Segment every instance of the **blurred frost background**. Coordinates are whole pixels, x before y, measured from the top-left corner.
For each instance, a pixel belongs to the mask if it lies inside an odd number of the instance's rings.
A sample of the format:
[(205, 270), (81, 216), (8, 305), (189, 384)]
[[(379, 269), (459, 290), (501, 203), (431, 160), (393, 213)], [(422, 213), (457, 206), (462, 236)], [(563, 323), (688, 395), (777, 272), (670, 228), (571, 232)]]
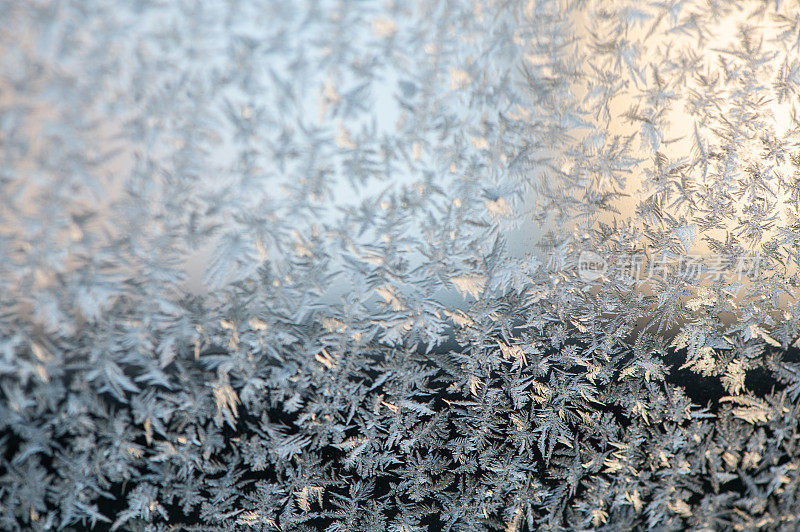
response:
[[(519, 70), (534, 41), (552, 48), (561, 24), (549, 4), (321, 2), (7, 2), (3, 7), (2, 97), (3, 153), (3, 282), (15, 313), (53, 331), (73, 332), (78, 323), (95, 320), (121, 297), (141, 298), (157, 312), (171, 313), (168, 304), (185, 291), (204, 294), (254, 275), (261, 266), (275, 288), (292, 284), (312, 298), (327, 292), (329, 302), (348, 292), (375, 288), (363, 269), (401, 269), (412, 299), (440, 291), (449, 277), (475, 272), (474, 265), (489, 253), (498, 226), (511, 219), (538, 176), (527, 175), (528, 159), (563, 142), (546, 129), (529, 136), (531, 126), (519, 110), (529, 108), (530, 92)], [(537, 28), (519, 23), (533, 16), (551, 19)], [(569, 61), (566, 50), (547, 60)], [(559, 106), (571, 113), (566, 98)]]
[[(437, 308), (458, 306), (484, 292), (496, 294), (531, 283), (536, 271), (548, 278), (575, 264), (575, 250), (719, 253), (729, 260), (745, 252), (763, 252), (786, 280), (794, 275), (794, 211), (785, 202), (795, 191), (790, 149), (796, 141), (796, 123), (789, 119), (796, 95), (797, 50), (792, 9), (779, 3), (639, 6), (556, 0), (519, 2), (64, 2), (5, 2), (0, 27), (2, 34), (2, 282), (9, 317), (66, 336), (118, 305), (139, 309), (147, 320), (172, 322), (181, 311), (173, 306), (189, 292), (212, 302), (235, 283), (256, 282), (263, 297), (290, 300), (293, 314), (351, 299), (376, 312), (375, 303), (399, 296), (424, 319), (424, 337), (433, 338), (442, 330)], [(787, 287), (769, 286), (757, 298), (784, 297), (772, 306), (787, 306)], [(611, 246), (605, 224), (634, 224), (617, 236), (628, 242)], [(668, 288), (648, 287), (648, 297)]]

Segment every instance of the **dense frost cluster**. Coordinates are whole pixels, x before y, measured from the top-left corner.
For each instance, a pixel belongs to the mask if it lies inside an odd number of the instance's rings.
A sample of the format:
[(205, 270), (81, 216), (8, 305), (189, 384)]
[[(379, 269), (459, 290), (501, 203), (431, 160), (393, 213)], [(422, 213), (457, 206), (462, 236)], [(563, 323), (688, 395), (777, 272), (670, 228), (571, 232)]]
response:
[(0, 530), (254, 530), (269, 531), (798, 530), (800, 525), (800, 390), (798, 258), (800, 243), (800, 6), (789, 1), (637, 0), (0, 0)]

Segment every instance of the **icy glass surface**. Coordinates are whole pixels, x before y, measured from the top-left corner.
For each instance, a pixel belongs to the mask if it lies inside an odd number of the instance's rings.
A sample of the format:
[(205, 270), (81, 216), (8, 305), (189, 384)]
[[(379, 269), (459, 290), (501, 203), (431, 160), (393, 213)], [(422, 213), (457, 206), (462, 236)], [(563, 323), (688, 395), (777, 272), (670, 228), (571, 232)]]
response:
[(800, 6), (787, 1), (421, 0), (0, 0), (0, 530), (509, 530), (795, 530), (800, 526), (798, 296), (800, 169)]

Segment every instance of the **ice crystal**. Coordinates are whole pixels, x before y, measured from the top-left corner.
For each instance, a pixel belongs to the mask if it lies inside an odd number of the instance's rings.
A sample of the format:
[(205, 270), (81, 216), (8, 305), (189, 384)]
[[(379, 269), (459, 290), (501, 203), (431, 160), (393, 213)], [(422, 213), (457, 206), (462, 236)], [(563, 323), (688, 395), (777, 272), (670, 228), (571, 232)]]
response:
[(798, 305), (800, 138), (800, 10), (791, 2), (521, 0), (337, 1), (0, 0), (0, 485), (0, 527), (4, 530), (614, 530), (794, 530), (800, 527)]

